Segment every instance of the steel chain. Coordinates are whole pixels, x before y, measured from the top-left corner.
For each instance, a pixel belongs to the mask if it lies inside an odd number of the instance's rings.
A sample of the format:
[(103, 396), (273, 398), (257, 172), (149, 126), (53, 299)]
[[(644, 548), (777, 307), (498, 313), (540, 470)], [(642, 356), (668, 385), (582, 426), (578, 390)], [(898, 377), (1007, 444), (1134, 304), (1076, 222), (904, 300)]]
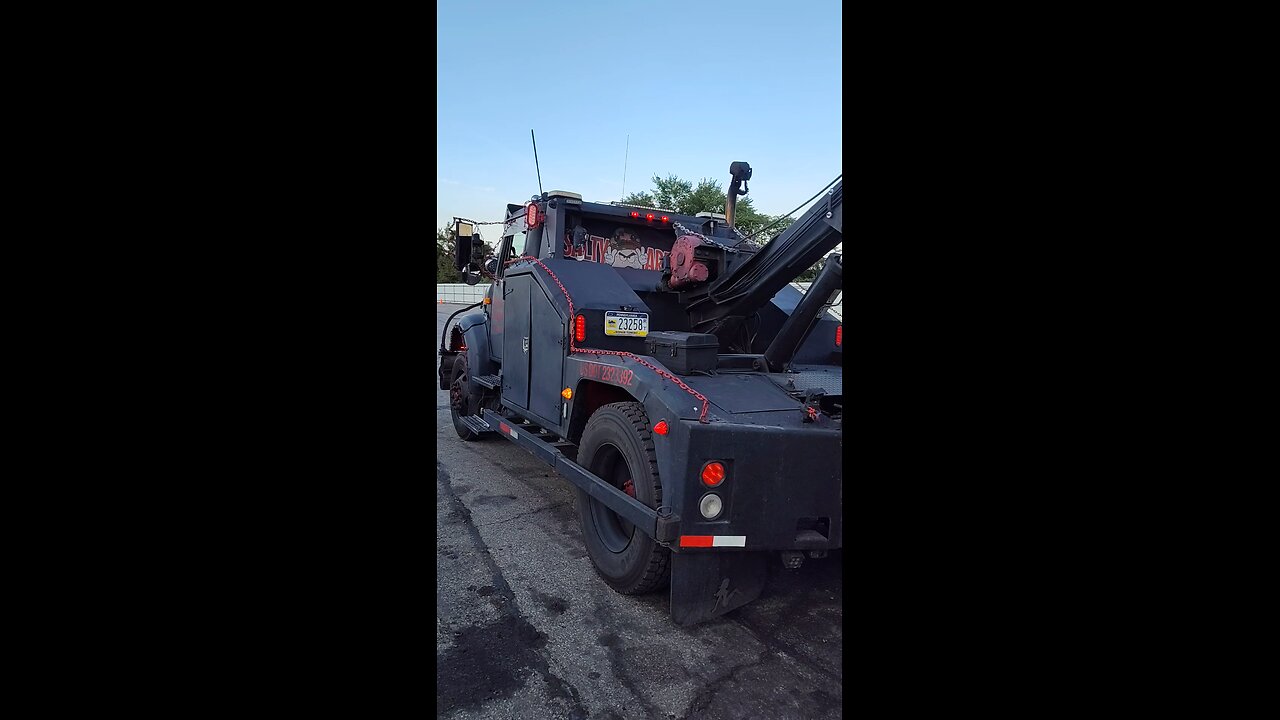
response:
[[(670, 381), (700, 401), (702, 405), (699, 417), (699, 422), (705, 424), (709, 422), (706, 418), (709, 408), (709, 402), (705, 396), (690, 387), (678, 378), (665, 370), (650, 363), (633, 353), (629, 352), (577, 347), (575, 333), (570, 332), (570, 353), (587, 353), (611, 355), (629, 358), (644, 366), (653, 370), (661, 377)], [(535, 257), (524, 255), (512, 261), (525, 260), (531, 261), (546, 271), (565, 296), (569, 309), (570, 323), (575, 316), (574, 305), (570, 294), (552, 270)]]

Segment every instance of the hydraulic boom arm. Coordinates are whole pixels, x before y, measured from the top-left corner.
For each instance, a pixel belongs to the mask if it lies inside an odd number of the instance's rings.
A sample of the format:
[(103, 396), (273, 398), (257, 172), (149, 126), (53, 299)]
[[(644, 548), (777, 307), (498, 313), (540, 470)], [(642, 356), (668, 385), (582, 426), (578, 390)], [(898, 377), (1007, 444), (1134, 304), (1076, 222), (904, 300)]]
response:
[(723, 269), (707, 283), (699, 283), (682, 292), (682, 301), (690, 315), (692, 327), (702, 332), (713, 331), (730, 317), (746, 317), (764, 305), (784, 287), (842, 242), (842, 181), (838, 183), (807, 212), (775, 239), (756, 252), (732, 252), (723, 247), (699, 247), (699, 256), (709, 253), (716, 255), (717, 265)]

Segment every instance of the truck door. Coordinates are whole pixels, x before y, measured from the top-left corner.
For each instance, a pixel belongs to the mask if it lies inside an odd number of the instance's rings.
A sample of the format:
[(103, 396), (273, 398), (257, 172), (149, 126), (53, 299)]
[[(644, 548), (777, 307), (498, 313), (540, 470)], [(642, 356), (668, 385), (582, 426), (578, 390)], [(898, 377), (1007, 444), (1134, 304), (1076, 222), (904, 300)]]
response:
[(501, 397), (504, 404), (528, 410), (529, 392), (530, 345), (530, 292), (541, 294), (540, 290), (532, 289), (532, 279), (527, 273), (504, 278), (502, 282), (504, 295), (502, 313), (505, 317), (502, 351), (502, 384)]
[(561, 383), (567, 341), (566, 326), (541, 285), (531, 283), (530, 298), (530, 313), (531, 357), (528, 405), (526, 406), (529, 411), (548, 420), (554, 420), (556, 427), (562, 423)]
[(527, 235), (523, 217), (513, 219), (505, 228), (506, 234), (500, 239), (496, 277), (490, 292), (490, 304), (487, 309), (491, 320), (489, 329), (490, 337), (489, 347), (492, 359), (501, 364), (505, 348), (504, 329), (506, 324), (505, 307), (509, 292), (509, 288), (504, 280), (507, 261), (523, 253)]

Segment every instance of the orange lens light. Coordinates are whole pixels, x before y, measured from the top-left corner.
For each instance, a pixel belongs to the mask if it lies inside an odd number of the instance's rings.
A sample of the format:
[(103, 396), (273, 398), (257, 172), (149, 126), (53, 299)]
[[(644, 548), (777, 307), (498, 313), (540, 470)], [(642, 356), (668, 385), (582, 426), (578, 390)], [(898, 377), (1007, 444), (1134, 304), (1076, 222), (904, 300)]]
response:
[(573, 392), (571, 388), (566, 387), (561, 393), (562, 397), (566, 399), (571, 399), (573, 395)]
[(725, 478), (725, 468), (720, 462), (712, 462), (704, 466), (701, 475), (702, 482), (709, 487), (715, 487), (721, 484)]

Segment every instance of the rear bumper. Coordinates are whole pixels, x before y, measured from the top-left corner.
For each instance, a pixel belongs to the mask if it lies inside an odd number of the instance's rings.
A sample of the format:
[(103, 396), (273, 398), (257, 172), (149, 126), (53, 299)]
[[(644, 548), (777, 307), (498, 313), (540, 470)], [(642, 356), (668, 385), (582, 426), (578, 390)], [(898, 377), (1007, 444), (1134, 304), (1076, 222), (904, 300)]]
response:
[[(680, 433), (687, 436), (687, 458), (679, 463), (675, 444), (671, 445), (665, 464), (661, 448), (658, 457), (664, 483), (679, 493), (680, 504), (673, 509), (681, 518), (680, 537), (672, 546), (682, 552), (723, 552), (797, 550), (826, 550), (842, 548), (842, 434), (839, 429), (813, 427), (787, 428), (720, 423), (702, 424), (685, 421), (680, 423)], [(726, 465), (726, 479), (717, 487), (709, 488), (700, 481), (702, 467), (713, 460)], [(703, 498), (712, 493), (720, 497), (723, 509), (720, 515), (708, 521), (698, 508)], [(684, 478), (683, 488), (665, 478)]]

